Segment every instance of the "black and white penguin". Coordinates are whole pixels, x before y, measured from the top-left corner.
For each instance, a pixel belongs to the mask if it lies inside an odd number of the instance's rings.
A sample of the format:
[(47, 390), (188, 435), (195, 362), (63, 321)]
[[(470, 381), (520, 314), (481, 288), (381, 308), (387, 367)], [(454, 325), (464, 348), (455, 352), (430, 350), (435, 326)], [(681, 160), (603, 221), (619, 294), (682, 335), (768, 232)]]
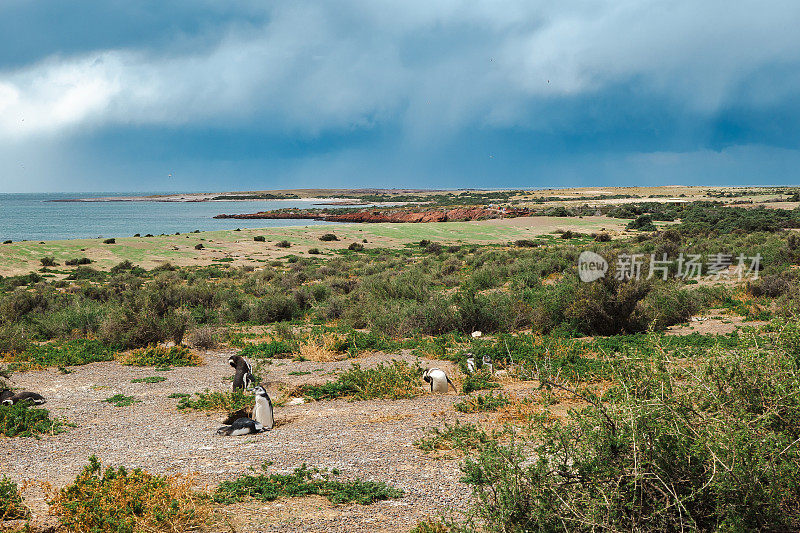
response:
[(34, 404), (39, 405), (44, 404), (46, 401), (44, 397), (38, 393), (26, 391), (15, 393), (7, 389), (0, 392), (0, 403), (7, 405), (12, 405), (22, 401), (28, 401)]
[(265, 430), (271, 430), (274, 426), (274, 418), (272, 402), (264, 387), (260, 385), (254, 388), (255, 404), (252, 414), (252, 419), (261, 424)]
[(474, 357), (471, 353), (467, 353), (468, 356), (466, 360), (466, 365), (467, 373), (470, 374), (474, 374), (476, 370), (475, 361)]
[(457, 391), (455, 386), (444, 371), (438, 368), (434, 368), (432, 369), (427, 369), (423, 374), (423, 380), (430, 384), (430, 388), (431, 392), (443, 393), (447, 393), (449, 389), (449, 386), (453, 386), (453, 389)]
[(231, 425), (222, 427), (217, 430), (217, 434), (225, 436), (237, 436), (260, 432), (264, 429), (262, 424), (246, 417), (236, 419)]
[(491, 375), (495, 374), (494, 373), (493, 362), (490, 356), (486, 355), (484, 355), (482, 360), (483, 366), (483, 368), (487, 369)]
[(254, 380), (252, 373), (252, 368), (249, 362), (239, 355), (233, 355), (228, 360), (230, 366), (236, 370), (234, 377), (232, 387), (233, 390), (248, 390)]
[(2, 389), (4, 390), (0, 390), (0, 404), (9, 405), (13, 404), (13, 399), (14, 394), (11, 390), (7, 389)]

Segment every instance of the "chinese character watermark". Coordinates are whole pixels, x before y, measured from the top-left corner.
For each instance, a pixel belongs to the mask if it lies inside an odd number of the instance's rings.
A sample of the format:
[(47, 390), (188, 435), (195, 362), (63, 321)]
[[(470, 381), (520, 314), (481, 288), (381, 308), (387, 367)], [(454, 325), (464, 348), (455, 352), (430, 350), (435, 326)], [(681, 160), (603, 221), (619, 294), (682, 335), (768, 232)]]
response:
[[(671, 275), (677, 279), (698, 281), (703, 278), (714, 281), (725, 280), (758, 279), (761, 268), (761, 257), (760, 252), (751, 257), (741, 253), (735, 256), (724, 251), (704, 256), (700, 254), (679, 253), (677, 257), (671, 258), (664, 252), (660, 257), (655, 254), (646, 255), (639, 253), (632, 254), (622, 253), (618, 254), (613, 269), (613, 277), (618, 280), (640, 279), (644, 277), (648, 279), (658, 278), (665, 280)], [(578, 271), (581, 281), (590, 282), (606, 277), (610, 266), (605, 258), (595, 252), (583, 251), (578, 258)]]

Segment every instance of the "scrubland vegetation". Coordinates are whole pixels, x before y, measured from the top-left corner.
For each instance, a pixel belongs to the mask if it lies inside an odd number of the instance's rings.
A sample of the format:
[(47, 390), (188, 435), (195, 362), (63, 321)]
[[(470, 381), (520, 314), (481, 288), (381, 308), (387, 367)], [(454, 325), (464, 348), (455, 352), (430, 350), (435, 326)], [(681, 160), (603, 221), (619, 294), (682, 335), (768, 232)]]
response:
[[(434, 426), (415, 443), (421, 457), (457, 456), (475, 503), (464, 515), (420, 523), (415, 531), (788, 531), (800, 528), (800, 245), (800, 212), (647, 202), (606, 207), (605, 214), (630, 219), (636, 236), (625, 239), (566, 233), (493, 245), (421, 243), (394, 249), (351, 247), (332, 254), (288, 255), (255, 269), (225, 265), (176, 268), (167, 265), (147, 271), (128, 262), (106, 272), (79, 265), (65, 279), (51, 280), (36, 274), (0, 279), (0, 353), (5, 364), (18, 371), (118, 359), (126, 364), (161, 367), (202, 364), (196, 350), (226, 344), (257, 364), (298, 361), (340, 361), (374, 351), (394, 353), (404, 349), (425, 357), (454, 362), (461, 397), (451, 410), (474, 419)], [(304, 467), (289, 474), (253, 474), (224, 482), (208, 497), (193, 493), (173, 479), (100, 466), (93, 458), (85, 471), (52, 501), (63, 525), (73, 531), (129, 531), (195, 527), (206, 518), (210, 504), (318, 493), (334, 502), (368, 503), (402, 494), (381, 482), (335, 480), (335, 473)], [(680, 254), (762, 256), (758, 279), (746, 281), (680, 279), (672, 264), (667, 278), (616, 279), (612, 274), (590, 284), (579, 281), (576, 258), (584, 250), (595, 251), (614, 265), (625, 254), (675, 258)], [(369, 368), (354, 362), (327, 381), (301, 385), (291, 392), (317, 402), (341, 397), (354, 401), (413, 398), (423, 393), (420, 367), (399, 360)], [(5, 435), (54, 433), (61, 429), (42, 409), (18, 405), (0, 408), (0, 427)], [(205, 391), (176, 397), (178, 409), (232, 411), (252, 405), (251, 395)], [(666, 328), (712, 312), (744, 322), (745, 328), (726, 334), (663, 335)], [(525, 398), (508, 391), (506, 384), (530, 382)], [(467, 352), (479, 367), (473, 375), (466, 373)], [(567, 215), (595, 214), (588, 208), (569, 208)], [(491, 359), (500, 376), (483, 367), (483, 356)], [(137, 400), (123, 396), (109, 401), (121, 406)], [(550, 407), (560, 402), (569, 406), (557, 414)], [(97, 502), (97, 510), (85, 508), (84, 500)], [(16, 492), (3, 480), (0, 491)]]

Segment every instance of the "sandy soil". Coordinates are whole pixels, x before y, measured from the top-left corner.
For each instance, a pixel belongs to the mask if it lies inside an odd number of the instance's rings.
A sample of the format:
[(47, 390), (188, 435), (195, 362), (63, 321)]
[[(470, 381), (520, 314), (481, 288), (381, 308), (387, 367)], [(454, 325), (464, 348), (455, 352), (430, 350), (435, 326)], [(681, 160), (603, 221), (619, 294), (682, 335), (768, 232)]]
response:
[[(158, 474), (197, 473), (199, 481), (212, 487), (271, 460), (270, 472), (288, 472), (303, 463), (319, 467), (340, 469), (344, 477), (383, 481), (406, 491), (404, 498), (369, 505), (333, 505), (323, 498), (285, 499), (269, 503), (251, 502), (225, 508), (237, 531), (407, 531), (422, 519), (464, 509), (469, 499), (469, 489), (460, 482), (459, 459), (433, 459), (412, 445), (414, 441), (445, 420), (452, 422), (457, 414), (450, 406), (462, 397), (451, 390), (447, 395), (425, 394), (413, 400), (348, 402), (342, 399), (275, 408), (277, 427), (268, 433), (241, 437), (217, 437), (222, 413), (181, 412), (176, 409), (177, 400), (168, 398), (171, 393), (228, 389), (231, 370), (226, 361), (230, 351), (206, 352), (206, 365), (194, 368), (179, 368), (166, 372), (156, 372), (151, 368), (127, 367), (111, 362), (75, 367), (66, 376), (53, 369), (14, 375), (15, 386), (45, 394), (49, 411), (78, 425), (63, 434), (39, 438), (0, 438), (0, 470), (16, 481), (41, 480), (60, 487), (72, 481), (92, 453), (106, 464), (139, 467)], [(280, 398), (280, 389), (311, 381), (326, 381), (338, 370), (350, 367), (349, 361), (327, 363), (280, 361), (267, 367), (266, 376), (271, 397)], [(25, 491), (26, 502), (32, 507), (40, 524), (47, 511), (42, 491), (34, 487)], [(375, 354), (358, 359), (366, 367), (394, 358), (417, 360), (406, 353), (393, 355)], [(115, 407), (103, 400), (119, 392), (142, 400), (128, 407)], [(161, 375), (169, 379), (156, 384), (130, 383), (132, 378)], [(449, 363), (423, 360), (421, 364), (449, 368)], [(481, 415), (457, 415), (460, 420), (477, 420)], [(308, 371), (310, 375), (290, 376), (289, 371)]]

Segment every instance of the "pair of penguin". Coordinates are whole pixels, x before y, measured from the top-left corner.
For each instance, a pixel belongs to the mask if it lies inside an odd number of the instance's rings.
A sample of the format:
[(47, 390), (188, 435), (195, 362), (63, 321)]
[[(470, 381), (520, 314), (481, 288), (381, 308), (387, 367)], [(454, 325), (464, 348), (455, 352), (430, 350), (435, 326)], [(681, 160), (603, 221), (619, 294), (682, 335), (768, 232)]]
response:
[(39, 405), (44, 404), (46, 400), (42, 395), (34, 392), (27, 392), (27, 391), (15, 393), (8, 389), (0, 390), (0, 404), (5, 405), (11, 405), (23, 401), (28, 401), (34, 404)]
[[(251, 413), (244, 408), (231, 414), (222, 422), (226, 425), (218, 429), (217, 434), (227, 436), (238, 436), (270, 430), (274, 427), (274, 418), (272, 402), (264, 387), (258, 384), (253, 390), (255, 401), (255, 405)], [(232, 390), (247, 390), (254, 381), (251, 364), (238, 354), (229, 358), (228, 362), (236, 370), (232, 386)]]
[[(466, 360), (466, 366), (468, 374), (474, 374), (476, 371), (475, 357), (470, 353), (466, 353), (469, 356)], [(487, 368), (490, 374), (494, 374), (494, 369), (493, 362), (490, 356), (484, 355), (482, 359), (483, 368)]]

